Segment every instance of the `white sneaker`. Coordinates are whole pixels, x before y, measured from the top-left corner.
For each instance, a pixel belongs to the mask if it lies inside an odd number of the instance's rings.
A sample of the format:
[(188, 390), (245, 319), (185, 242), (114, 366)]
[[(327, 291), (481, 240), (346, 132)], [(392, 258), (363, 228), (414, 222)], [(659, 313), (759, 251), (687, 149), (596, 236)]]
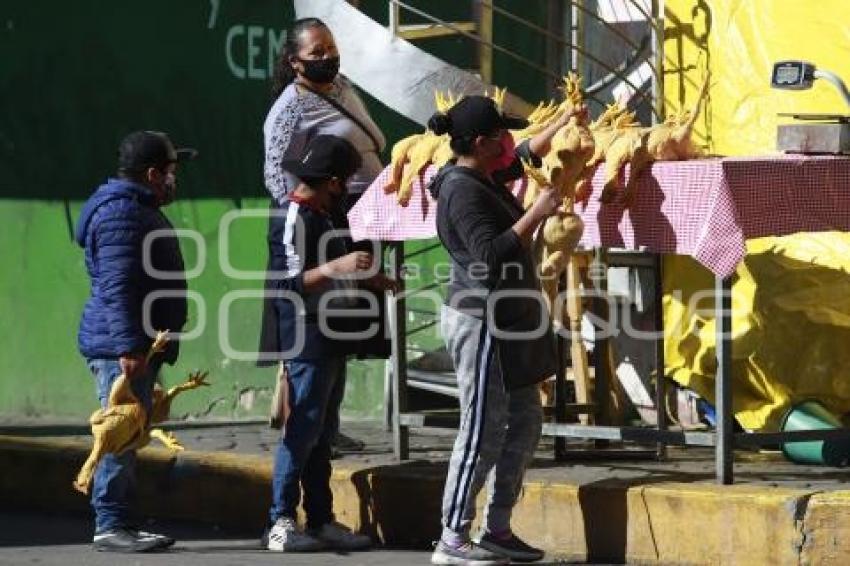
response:
[(279, 552), (311, 552), (322, 550), (325, 546), (323, 542), (299, 529), (296, 522), (291, 518), (283, 517), (278, 519), (268, 534), (267, 547), (268, 550)]
[(353, 532), (348, 528), (336, 522), (332, 522), (324, 525), (320, 528), (311, 532), (314, 536), (330, 548), (337, 550), (344, 550), (351, 551), (369, 549), (372, 545), (372, 541), (369, 536)]
[(140, 530), (127, 529), (141, 539), (152, 539), (156, 541), (158, 548), (169, 548), (175, 544), (175, 539), (162, 534), (152, 533)]
[(431, 557), (431, 564), (439, 566), (496, 566), (510, 564), (510, 559), (503, 555), (488, 550), (479, 546), (471, 541), (468, 541), (460, 546), (456, 547), (451, 546), (440, 540), (435, 546), (435, 549)]

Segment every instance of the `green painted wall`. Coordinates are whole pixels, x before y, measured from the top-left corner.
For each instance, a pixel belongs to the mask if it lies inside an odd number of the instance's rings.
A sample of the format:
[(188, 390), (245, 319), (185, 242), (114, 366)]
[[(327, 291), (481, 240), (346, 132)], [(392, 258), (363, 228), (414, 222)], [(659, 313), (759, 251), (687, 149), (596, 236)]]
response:
[[(83, 201), (113, 170), (117, 143), (126, 132), (142, 128), (167, 130), (177, 142), (197, 146), (202, 156), (178, 173), (179, 201), (166, 210), (176, 227), (199, 231), (208, 249), (204, 270), (189, 286), (203, 297), (205, 308), (192, 303), (190, 327), (206, 316), (206, 332), (184, 345), (178, 367), (165, 369), (165, 383), (173, 383), (193, 367), (210, 369), (213, 387), (181, 398), (174, 406), (174, 416), (234, 418), (265, 415), (274, 372), (225, 355), (220, 347), (219, 306), (228, 292), (261, 288), (261, 282), (226, 277), (219, 259), (219, 227), (222, 216), (232, 210), (267, 207), (262, 180), (262, 123), (269, 104), (269, 69), (276, 49), (294, 14), (291, 2), (279, 0), (152, 0), (125, 2), (32, 0), (0, 3), (0, 195), (0, 414), (38, 416), (86, 416), (95, 406), (92, 381), (76, 348), (76, 327), (88, 290), (81, 250), (71, 241), (72, 227)], [(383, 397), (383, 363), (351, 362), (345, 408), (349, 416), (374, 417), (380, 415)], [(236, 268), (261, 271), (265, 264), (265, 220), (243, 218), (232, 224), (229, 258)], [(236, 350), (251, 351), (257, 342), (260, 300), (246, 299), (232, 303), (228, 339)], [(376, 101), (366, 97), (373, 115), (392, 141), (419, 129)], [(467, 40), (453, 39), (427, 41), (422, 47), (466, 67), (475, 55)], [(496, 77), (500, 84), (516, 85), (527, 97), (544, 82), (497, 58)], [(445, 259), (439, 249), (417, 257), (426, 284), (432, 279), (428, 266)], [(366, 1), (362, 7), (379, 21), (386, 19), (386, 2)], [(433, 332), (425, 332), (413, 341), (422, 347), (436, 347), (440, 341)], [(199, 253), (193, 241), (182, 241), (188, 266), (196, 263)], [(429, 2), (427, 6), (457, 11), (457, 2)], [(412, 327), (430, 319), (429, 315), (411, 314)], [(527, 34), (528, 51), (537, 53), (537, 41)], [(430, 243), (411, 244), (413, 250)]]
[[(290, 2), (259, 0), (243, 2), (197, 0), (128, 2), (31, 0), (27, 2), (4, 2), (0, 8), (0, 146), (0, 223), (0, 252), (3, 258), (0, 292), (0, 331), (6, 338), (0, 346), (0, 413), (55, 416), (88, 414), (95, 404), (92, 382), (76, 349), (76, 328), (88, 285), (80, 249), (71, 241), (71, 229), (83, 200), (113, 170), (117, 143), (125, 132), (142, 128), (168, 130), (175, 140), (197, 146), (202, 157), (179, 173), (178, 184), (181, 200), (166, 211), (176, 226), (200, 231), (209, 249), (204, 273), (189, 284), (206, 299), (205, 314), (192, 305), (192, 322), (206, 315), (208, 329), (199, 339), (187, 342), (177, 368), (165, 371), (165, 382), (175, 382), (190, 368), (210, 368), (214, 387), (178, 401), (175, 414), (228, 417), (264, 414), (272, 375), (225, 356), (219, 347), (218, 306), (226, 291), (259, 287), (259, 282), (233, 280), (223, 275), (218, 260), (218, 226), (223, 213), (241, 207), (266, 206), (261, 179), (262, 145), (261, 126), (269, 101), (267, 76), (278, 45), (293, 16)], [(234, 225), (233, 264), (261, 269), (265, 261), (264, 222), (243, 220)], [(235, 346), (248, 351), (256, 342), (259, 302), (246, 300), (233, 304), (231, 332)], [(188, 265), (197, 263), (197, 248), (191, 241), (182, 242)], [(353, 410), (367, 413), (375, 411), (362, 400)]]

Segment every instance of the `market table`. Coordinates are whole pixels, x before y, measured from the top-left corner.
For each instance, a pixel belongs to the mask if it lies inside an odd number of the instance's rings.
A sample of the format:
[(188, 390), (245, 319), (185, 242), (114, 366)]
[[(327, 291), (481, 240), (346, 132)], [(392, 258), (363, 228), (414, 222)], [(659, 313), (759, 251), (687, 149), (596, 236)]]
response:
[[(757, 157), (725, 158), (656, 163), (637, 180), (635, 204), (629, 209), (615, 203), (603, 204), (597, 200), (603, 186), (603, 170), (596, 171), (591, 196), (585, 206), (579, 205), (576, 211), (584, 219), (585, 231), (580, 246), (587, 248), (615, 248), (642, 249), (653, 253), (689, 255), (715, 274), (718, 370), (716, 380), (717, 433), (677, 433), (673, 431), (648, 431), (661, 442), (716, 446), (716, 477), (721, 484), (733, 482), (733, 446), (756, 446), (798, 440), (821, 440), (848, 435), (847, 431), (800, 431), (784, 433), (733, 433), (731, 397), (731, 277), (746, 252), (745, 241), (750, 238), (832, 230), (850, 230), (850, 158), (841, 156), (773, 155)], [(435, 236), (436, 203), (423, 188), (434, 174), (431, 167), (414, 184), (413, 198), (405, 209), (396, 203), (396, 195), (383, 193), (388, 169), (376, 180), (349, 214), (354, 239), (370, 238), (398, 242)], [(564, 434), (584, 437), (613, 438), (635, 437), (624, 433), (615, 436), (609, 427), (587, 427), (580, 425), (555, 425)], [(525, 186), (519, 181), (512, 189), (521, 198)]]

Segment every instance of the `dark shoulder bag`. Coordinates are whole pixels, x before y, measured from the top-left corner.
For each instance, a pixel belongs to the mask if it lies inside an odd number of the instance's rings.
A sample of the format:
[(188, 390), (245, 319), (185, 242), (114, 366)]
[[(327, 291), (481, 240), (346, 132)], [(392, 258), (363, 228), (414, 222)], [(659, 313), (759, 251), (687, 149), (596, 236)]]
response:
[(380, 144), (376, 137), (368, 127), (358, 118), (341, 104), (325, 94), (312, 88), (301, 82), (295, 83), (322, 99), (333, 107), (343, 115), (357, 125), (370, 139), (374, 145), (376, 155), (381, 153)]

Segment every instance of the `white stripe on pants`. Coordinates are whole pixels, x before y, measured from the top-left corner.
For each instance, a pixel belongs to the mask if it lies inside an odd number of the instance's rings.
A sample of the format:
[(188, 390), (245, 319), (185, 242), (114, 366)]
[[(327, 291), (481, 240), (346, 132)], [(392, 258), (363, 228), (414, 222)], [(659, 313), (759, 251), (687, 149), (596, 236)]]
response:
[(443, 305), (441, 321), (441, 330), (457, 374), (461, 415), (460, 426), (453, 450), (443, 498), (442, 517), (444, 539), (451, 533), (465, 537), (475, 516), (475, 499), (484, 484), (489, 478), (488, 496), (485, 513), (485, 527), (491, 531), (501, 531), (510, 527), (511, 512), (520, 494), (525, 470), (539, 441), (542, 422), (542, 410), (538, 388), (534, 385), (506, 392), (490, 336), (483, 321)]

